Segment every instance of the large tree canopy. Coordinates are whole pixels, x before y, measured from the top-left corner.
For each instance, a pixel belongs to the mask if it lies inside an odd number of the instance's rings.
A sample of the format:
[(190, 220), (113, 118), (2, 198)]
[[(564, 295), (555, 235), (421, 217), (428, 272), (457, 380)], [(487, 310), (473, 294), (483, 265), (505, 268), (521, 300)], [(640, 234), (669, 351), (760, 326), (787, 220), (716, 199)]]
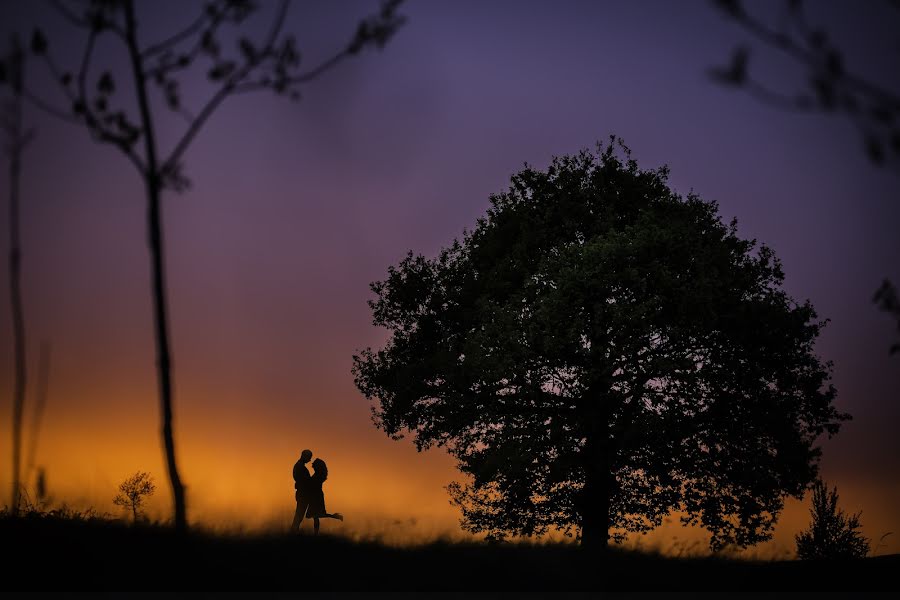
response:
[(600, 542), (659, 526), (665, 516), (680, 511), (685, 522), (708, 528), (713, 549), (729, 544), (745, 546), (769, 538), (786, 496), (800, 497), (817, 474), (818, 436), (835, 433), (846, 415), (836, 412), (828, 365), (817, 357), (812, 346), (823, 325), (809, 302), (797, 304), (781, 288), (784, 272), (770, 248), (738, 237), (735, 220), (726, 226), (717, 215), (718, 206), (693, 195), (682, 198), (667, 188), (667, 169), (640, 170), (621, 142), (612, 141), (596, 151), (555, 159), (546, 172), (527, 167), (512, 178), (510, 190), (491, 197), (491, 207), (476, 227), (432, 259), (411, 254), (372, 287), (374, 323), (392, 332), (383, 350), (366, 349), (353, 359), (356, 385), (372, 401), (375, 424), (396, 439), (409, 432), (418, 448), (446, 446), (470, 482), (450, 485), (451, 496), (462, 511), (464, 528), (494, 536), (542, 534), (550, 528), (579, 532), (583, 542)]

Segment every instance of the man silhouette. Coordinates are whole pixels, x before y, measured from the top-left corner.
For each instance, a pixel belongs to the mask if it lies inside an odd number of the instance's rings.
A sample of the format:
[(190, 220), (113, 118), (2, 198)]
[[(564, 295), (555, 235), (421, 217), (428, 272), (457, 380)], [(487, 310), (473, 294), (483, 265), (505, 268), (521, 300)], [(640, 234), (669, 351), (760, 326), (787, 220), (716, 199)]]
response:
[(295, 464), (293, 468), (293, 477), (295, 484), (295, 497), (297, 504), (292, 526), (291, 525), (291, 533), (298, 533), (302, 520), (306, 514), (309, 503), (309, 493), (311, 477), (306, 465), (312, 459), (312, 452), (308, 449), (304, 449), (301, 454), (300, 458)]

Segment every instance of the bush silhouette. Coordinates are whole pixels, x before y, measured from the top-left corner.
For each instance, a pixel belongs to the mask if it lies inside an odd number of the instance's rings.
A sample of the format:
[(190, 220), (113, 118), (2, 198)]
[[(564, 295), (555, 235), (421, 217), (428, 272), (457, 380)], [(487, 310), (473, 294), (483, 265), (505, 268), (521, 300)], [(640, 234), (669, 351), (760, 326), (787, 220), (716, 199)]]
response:
[(149, 473), (139, 471), (122, 482), (119, 487), (120, 493), (114, 498), (113, 503), (126, 509), (130, 509), (133, 514), (133, 522), (137, 522), (140, 511), (146, 499), (154, 493), (156, 488), (152, 478)]
[(817, 480), (813, 487), (813, 492), (811, 512), (812, 521), (809, 528), (796, 536), (798, 557), (805, 560), (816, 559), (832, 559), (863, 558), (869, 553), (869, 541), (858, 531), (861, 526), (859, 518), (862, 512), (849, 516), (837, 508), (838, 496), (836, 485), (829, 491), (823, 481)]

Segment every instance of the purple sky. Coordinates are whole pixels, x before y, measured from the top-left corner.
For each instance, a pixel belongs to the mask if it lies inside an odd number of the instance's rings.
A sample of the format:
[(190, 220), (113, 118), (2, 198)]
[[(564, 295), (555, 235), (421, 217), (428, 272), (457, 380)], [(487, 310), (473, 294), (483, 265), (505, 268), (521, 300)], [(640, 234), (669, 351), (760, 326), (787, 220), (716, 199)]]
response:
[[(669, 164), (673, 189), (719, 201), (722, 218), (738, 217), (740, 234), (769, 244), (784, 262), (787, 291), (799, 301), (809, 298), (829, 323), (818, 344), (819, 354), (833, 361), (839, 407), (855, 417), (825, 449), (824, 474), (842, 489), (850, 510), (864, 509), (874, 536), (900, 527), (899, 437), (900, 357), (886, 354), (894, 335), (891, 319), (871, 303), (872, 294), (886, 276), (900, 283), (900, 169), (877, 169), (866, 159), (858, 132), (844, 118), (782, 113), (742, 93), (715, 86), (704, 74), (748, 37), (704, 1), (660, 2), (409, 2), (403, 10), (410, 20), (383, 52), (368, 52), (307, 87), (299, 105), (264, 93), (228, 100), (185, 156), (192, 189), (165, 202), (178, 409), (233, 422), (259, 417), (260, 428), (277, 422), (284, 459), (289, 464), (305, 439), (398, 458), (399, 476), (414, 479), (426, 468), (445, 484), (454, 478), (447, 459), (414, 453), (409, 442), (392, 442), (370, 425), (367, 403), (354, 388), (349, 371), (354, 350), (381, 344), (385, 334), (371, 327), (367, 287), (410, 249), (430, 256), (472, 224), (525, 161), (543, 169), (554, 155), (576, 152), (613, 133), (623, 137), (644, 169)], [(92, 144), (83, 130), (28, 112), (38, 134), (26, 157), (23, 178), (24, 281), (31, 355), (37, 357), (37, 339), (52, 340), (54, 357), (47, 436), (77, 422), (82, 432), (95, 414), (128, 416), (127, 390), (139, 388), (150, 437), (155, 436), (156, 416), (144, 207), (139, 177), (117, 150)], [(891, 85), (884, 73), (898, 73), (897, 16), (886, 3), (814, 3), (809, 10), (847, 51), (848, 68)], [(358, 18), (378, 7), (375, 2), (297, 2), (287, 23), (310, 62), (346, 42)], [(0, 3), (0, 35), (42, 24), (58, 61), (77, 65), (81, 41), (40, 2)], [(191, 2), (140, 3), (147, 43), (192, 18)], [(12, 360), (8, 283), (4, 266), (0, 290), (0, 390), (11, 390)], [(799, 83), (804, 74), (774, 53), (760, 51), (756, 73), (771, 82)], [(158, 106), (162, 140), (169, 147), (183, 123)], [(103, 62), (118, 65), (117, 45), (102, 47)], [(188, 101), (209, 91), (199, 82), (186, 88)], [(9, 425), (9, 393), (2, 392), (3, 428)], [(42, 76), (33, 85), (45, 97), (53, 91)], [(256, 32), (266, 25), (266, 11), (248, 25)], [(4, 208), (0, 248), (9, 244)], [(5, 205), (8, 180), (5, 169), (0, 178)], [(61, 408), (68, 394), (83, 404)], [(206, 417), (185, 418), (186, 429)], [(0, 476), (9, 478), (6, 458)]]

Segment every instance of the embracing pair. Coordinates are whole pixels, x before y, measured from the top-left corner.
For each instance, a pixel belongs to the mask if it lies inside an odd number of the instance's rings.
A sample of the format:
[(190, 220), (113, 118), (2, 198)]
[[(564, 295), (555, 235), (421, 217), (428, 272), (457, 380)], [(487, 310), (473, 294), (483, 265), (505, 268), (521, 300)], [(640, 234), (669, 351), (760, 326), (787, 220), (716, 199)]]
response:
[(312, 458), (312, 452), (305, 448), (293, 468), (293, 476), (295, 487), (296, 511), (291, 529), (291, 533), (298, 533), (304, 517), (314, 519), (314, 532), (318, 535), (321, 518), (331, 518), (343, 521), (343, 515), (339, 513), (327, 513), (324, 500), (323, 484), (329, 474), (324, 460), (318, 458), (312, 462), (313, 474), (310, 474), (306, 465)]

